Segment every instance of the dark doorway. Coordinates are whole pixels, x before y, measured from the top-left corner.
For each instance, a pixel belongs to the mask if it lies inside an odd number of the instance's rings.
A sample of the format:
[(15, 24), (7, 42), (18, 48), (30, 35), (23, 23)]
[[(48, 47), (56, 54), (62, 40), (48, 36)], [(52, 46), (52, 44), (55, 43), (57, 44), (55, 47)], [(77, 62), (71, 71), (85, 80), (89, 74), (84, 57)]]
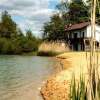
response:
[(78, 44), (74, 39), (73, 48), (75, 51), (78, 51)]
[(77, 38), (77, 33), (74, 33), (74, 38)]

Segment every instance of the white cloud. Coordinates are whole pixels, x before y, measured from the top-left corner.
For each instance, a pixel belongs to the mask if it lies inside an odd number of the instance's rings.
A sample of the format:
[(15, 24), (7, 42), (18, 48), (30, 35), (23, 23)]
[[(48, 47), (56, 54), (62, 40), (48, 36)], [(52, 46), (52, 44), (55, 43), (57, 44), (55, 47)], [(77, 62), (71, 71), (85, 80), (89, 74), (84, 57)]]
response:
[(49, 5), (50, 1), (54, 1), (55, 0), (9, 0), (11, 1), (7, 0), (0, 0), (0, 12), (5, 11), (3, 10), (7, 10), (12, 16), (15, 16), (23, 18), (21, 22), (18, 18), (16, 21), (23, 30), (27, 29), (28, 28), (32, 29), (34, 33), (37, 32), (35, 33), (39, 33), (42, 31), (40, 31), (43, 26), (43, 22), (44, 24), (47, 20), (48, 22), (51, 15), (52, 15), (55, 10), (49, 7)]

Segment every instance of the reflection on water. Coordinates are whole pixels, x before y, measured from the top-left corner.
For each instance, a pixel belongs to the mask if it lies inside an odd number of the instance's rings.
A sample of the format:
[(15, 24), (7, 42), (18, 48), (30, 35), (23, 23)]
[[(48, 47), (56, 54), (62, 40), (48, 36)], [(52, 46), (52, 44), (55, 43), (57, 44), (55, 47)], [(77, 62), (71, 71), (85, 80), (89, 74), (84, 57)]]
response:
[(55, 65), (56, 61), (50, 58), (42, 57), (25, 56), (0, 56), (0, 100), (42, 100), (41, 96), (40, 96), (38, 88), (41, 87), (42, 83), (43, 80), (47, 79), (48, 76), (54, 71), (54, 67), (53, 66)]

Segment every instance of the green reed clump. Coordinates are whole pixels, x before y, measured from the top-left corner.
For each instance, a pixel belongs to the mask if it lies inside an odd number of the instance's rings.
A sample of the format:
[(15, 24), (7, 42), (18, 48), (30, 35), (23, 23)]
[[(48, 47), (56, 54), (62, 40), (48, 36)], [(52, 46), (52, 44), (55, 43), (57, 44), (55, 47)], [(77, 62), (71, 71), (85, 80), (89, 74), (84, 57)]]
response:
[[(81, 74), (80, 77), (80, 79), (78, 83), (75, 79), (75, 75), (74, 74), (71, 81), (70, 92), (70, 100), (89, 100), (88, 93), (88, 92), (90, 88), (88, 86), (88, 82), (86, 85), (86, 81), (85, 78), (84, 79), (83, 74)], [(98, 78), (98, 82), (96, 82), (97, 80), (96, 81), (96, 76), (95, 69), (93, 69), (92, 75), (92, 79), (91, 84), (92, 82), (92, 88), (91, 86), (92, 90), (91, 96), (92, 100), (100, 100), (100, 78)]]
[(84, 80), (83, 76), (84, 75), (80, 76), (80, 82), (78, 83), (76, 83), (75, 77), (74, 75), (71, 82), (70, 93), (70, 99), (73, 100), (87, 100), (87, 87), (85, 85), (85, 78)]

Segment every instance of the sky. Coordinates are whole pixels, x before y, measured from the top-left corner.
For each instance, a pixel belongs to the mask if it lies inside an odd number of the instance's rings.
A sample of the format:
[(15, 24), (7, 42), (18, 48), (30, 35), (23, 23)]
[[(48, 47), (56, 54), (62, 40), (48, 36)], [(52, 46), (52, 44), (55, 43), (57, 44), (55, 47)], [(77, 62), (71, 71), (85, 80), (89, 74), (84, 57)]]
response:
[(56, 8), (55, 10), (56, 5), (61, 1), (59, 0), (0, 0), (0, 16), (2, 12), (3, 11), (7, 10), (9, 14), (11, 14), (12, 17), (14, 21), (18, 24), (19, 28), (22, 28), (20, 29), (24, 32), (29, 29), (32, 30), (33, 33), (37, 36), (41, 36), (43, 25), (44, 23), (49, 21), (50, 20), (50, 16), (52, 16), (52, 14), (56, 12)]

